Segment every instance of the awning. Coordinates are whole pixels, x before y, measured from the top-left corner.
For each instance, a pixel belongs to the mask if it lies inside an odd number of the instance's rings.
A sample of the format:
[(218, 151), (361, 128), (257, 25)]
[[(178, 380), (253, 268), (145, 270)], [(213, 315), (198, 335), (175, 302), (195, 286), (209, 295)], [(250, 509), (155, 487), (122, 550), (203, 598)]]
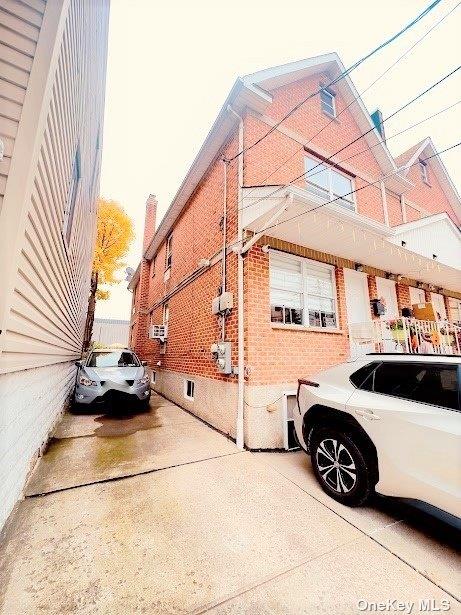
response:
[(242, 213), (243, 227), (251, 231), (347, 259), (395, 274), (458, 292), (461, 290), (461, 269), (438, 262), (394, 243), (396, 234), (394, 229), (334, 203), (323, 204), (305, 190), (294, 186), (282, 187), (275, 193), (276, 187), (243, 188)]

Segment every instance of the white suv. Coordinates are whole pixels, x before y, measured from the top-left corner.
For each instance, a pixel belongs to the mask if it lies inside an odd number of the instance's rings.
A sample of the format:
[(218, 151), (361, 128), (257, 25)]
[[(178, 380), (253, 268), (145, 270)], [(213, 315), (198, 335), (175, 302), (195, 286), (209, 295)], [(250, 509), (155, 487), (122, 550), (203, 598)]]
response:
[(294, 412), (297, 437), (302, 447), (310, 454), (315, 475), (324, 490), (333, 498), (347, 505), (356, 506), (365, 502), (373, 492), (419, 501), (461, 518), (461, 405), (460, 401), (461, 357), (426, 355), (376, 354), (367, 355), (356, 361), (342, 364), (322, 372), (311, 380), (299, 380), (298, 393), (298, 412)]

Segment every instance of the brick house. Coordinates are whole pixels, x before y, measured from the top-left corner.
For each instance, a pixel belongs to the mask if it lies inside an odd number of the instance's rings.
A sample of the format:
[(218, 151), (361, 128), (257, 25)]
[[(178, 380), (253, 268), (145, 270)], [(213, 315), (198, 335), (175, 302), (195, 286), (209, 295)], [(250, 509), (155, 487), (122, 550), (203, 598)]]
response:
[[(290, 447), (289, 420), (298, 378), (347, 359), (352, 354), (376, 348), (376, 331), (381, 331), (380, 348), (402, 348), (388, 323), (403, 322), (402, 309), (430, 301), (439, 320), (461, 321), (461, 200), (429, 138), (394, 159), (348, 76), (314, 96), (278, 125), (287, 112), (309, 95), (337, 77), (345, 69), (336, 54), (330, 54), (265, 70), (237, 80), (164, 218), (156, 230), (156, 199), (152, 194), (147, 201), (143, 257), (129, 285), (133, 292), (131, 344), (153, 369), (153, 388), (252, 449)], [(367, 134), (329, 162), (333, 153), (363, 134)], [(378, 315), (374, 300), (379, 300), (386, 313)], [(271, 134), (256, 145), (252, 145), (272, 127)], [(450, 337), (453, 353), (460, 341)]]

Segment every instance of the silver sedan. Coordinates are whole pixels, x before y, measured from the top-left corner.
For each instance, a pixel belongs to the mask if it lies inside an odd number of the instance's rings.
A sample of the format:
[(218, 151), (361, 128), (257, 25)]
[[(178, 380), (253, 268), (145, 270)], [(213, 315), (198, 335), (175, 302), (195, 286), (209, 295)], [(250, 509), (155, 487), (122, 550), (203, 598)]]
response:
[(150, 395), (150, 377), (146, 361), (140, 361), (135, 353), (128, 349), (118, 349), (109, 348), (93, 350), (89, 353), (86, 359), (76, 363), (78, 368), (74, 396), (74, 403), (76, 407), (92, 404), (111, 406), (115, 404), (120, 405), (125, 402), (130, 403), (134, 402), (147, 408), (149, 403)]

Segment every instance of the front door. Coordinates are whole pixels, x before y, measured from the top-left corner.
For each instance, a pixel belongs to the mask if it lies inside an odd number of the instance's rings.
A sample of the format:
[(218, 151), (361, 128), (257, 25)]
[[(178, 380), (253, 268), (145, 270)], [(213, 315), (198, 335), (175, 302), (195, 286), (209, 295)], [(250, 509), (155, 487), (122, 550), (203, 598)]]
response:
[[(380, 315), (380, 319), (386, 321), (395, 319), (399, 317), (397, 298), (395, 281), (388, 279), (376, 277), (377, 294), (379, 299), (383, 299), (385, 307), (385, 313)], [(382, 344), (381, 349), (385, 352), (394, 352), (400, 350), (400, 346), (396, 342), (392, 336), (392, 331), (386, 327), (388, 326), (382, 325), (381, 332)]]
[(347, 315), (349, 330), (351, 353), (352, 358), (368, 353), (373, 350), (373, 334), (368, 286), (366, 274), (349, 269), (344, 269), (345, 287)]
[(385, 313), (379, 317), (383, 320), (391, 320), (399, 317), (396, 290), (396, 285), (395, 281), (377, 277), (376, 281), (378, 298), (384, 299), (385, 307)]
[(443, 295), (436, 293), (431, 293), (431, 301), (433, 305), (437, 320), (446, 320), (447, 316), (444, 299)]

